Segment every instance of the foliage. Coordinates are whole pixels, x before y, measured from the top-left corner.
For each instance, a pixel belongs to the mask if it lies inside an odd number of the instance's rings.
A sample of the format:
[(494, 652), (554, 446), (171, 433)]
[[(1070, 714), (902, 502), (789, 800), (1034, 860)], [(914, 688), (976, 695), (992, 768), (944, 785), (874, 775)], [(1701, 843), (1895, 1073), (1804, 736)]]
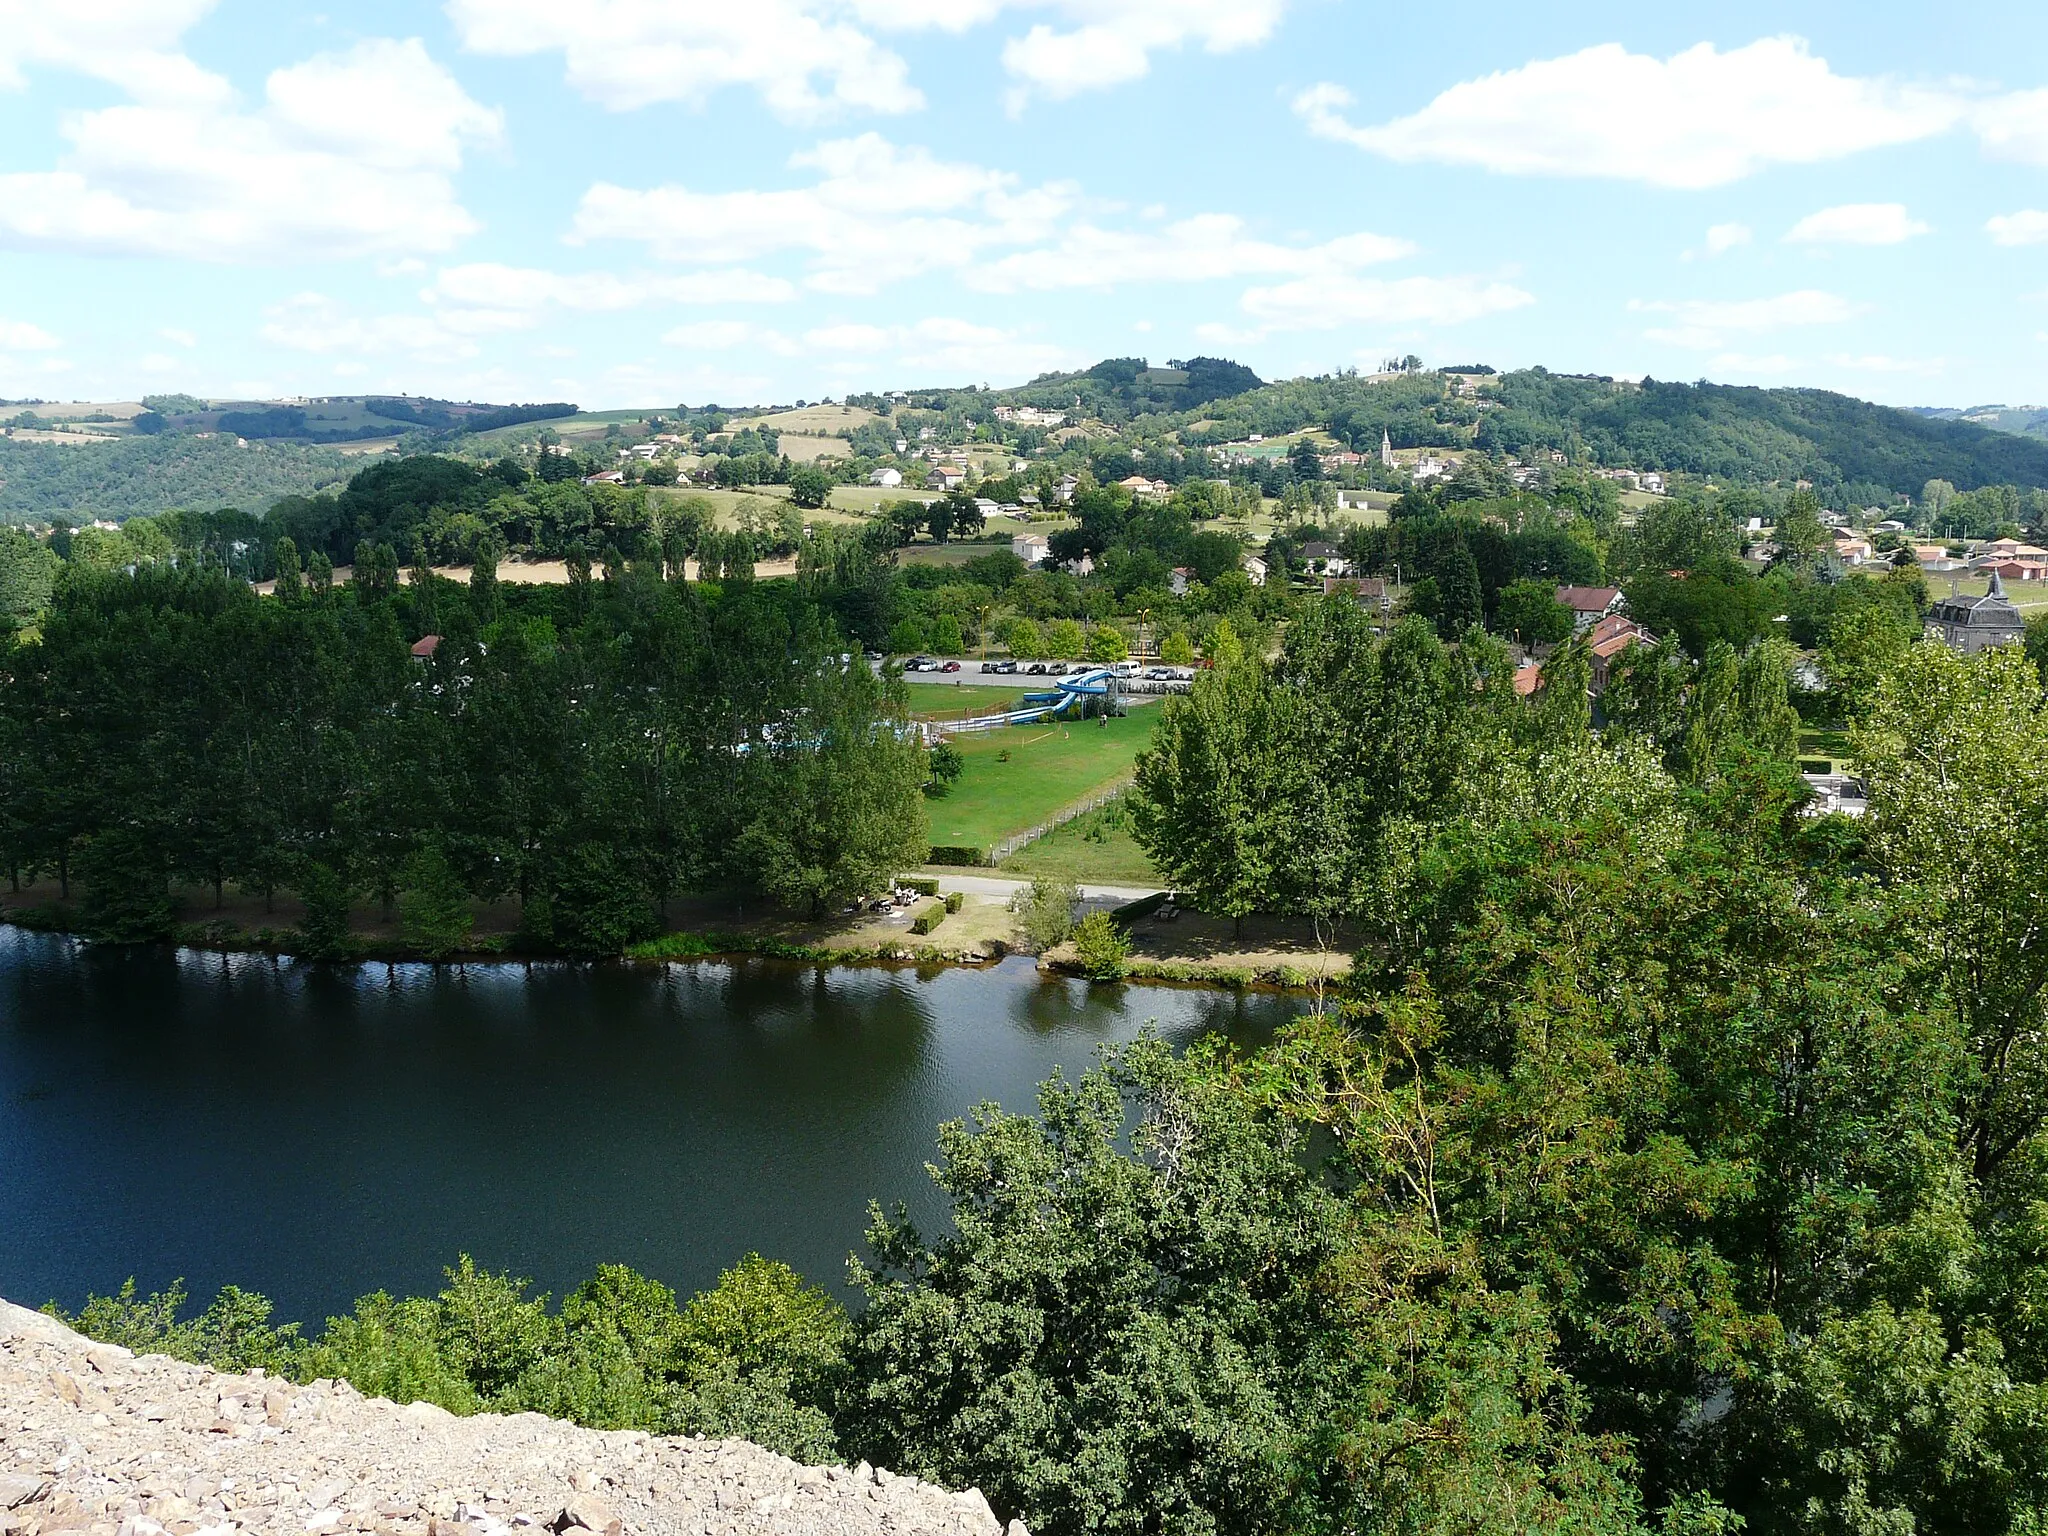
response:
[(1065, 942), (1073, 935), (1075, 928), (1074, 910), (1079, 900), (1078, 890), (1072, 882), (1040, 879), (1032, 882), (1012, 898), (1012, 910), (1020, 917), (1025, 935), (1034, 949), (1041, 953)]
[(1073, 940), (1079, 964), (1084, 974), (1092, 980), (1105, 982), (1122, 980), (1130, 949), (1130, 938), (1107, 912), (1096, 911), (1085, 917), (1074, 931)]
[(124, 438), (110, 443), (69, 445), (0, 438), (0, 519), (41, 520), (57, 514), (122, 519), (186, 507), (233, 507), (256, 513), (286, 496), (307, 496), (341, 484), (361, 463), (336, 449), (277, 443), (239, 447), (233, 438), (167, 435)]

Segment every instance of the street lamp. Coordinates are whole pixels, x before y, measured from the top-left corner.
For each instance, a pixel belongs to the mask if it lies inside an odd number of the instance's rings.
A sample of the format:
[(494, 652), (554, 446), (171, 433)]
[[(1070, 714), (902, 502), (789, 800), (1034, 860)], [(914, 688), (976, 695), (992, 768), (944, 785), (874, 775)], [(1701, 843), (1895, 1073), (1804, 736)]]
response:
[(1137, 650), (1137, 655), (1141, 657), (1145, 655), (1145, 630), (1149, 615), (1149, 608), (1141, 608)]

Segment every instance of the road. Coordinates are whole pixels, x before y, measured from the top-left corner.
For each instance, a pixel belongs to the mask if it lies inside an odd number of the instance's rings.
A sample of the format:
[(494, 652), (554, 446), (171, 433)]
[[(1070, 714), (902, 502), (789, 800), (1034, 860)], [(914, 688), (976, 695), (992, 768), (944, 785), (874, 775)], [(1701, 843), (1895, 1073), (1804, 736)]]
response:
[[(941, 873), (936, 876), (941, 894), (957, 891), (967, 895), (1007, 901), (1031, 881), (987, 875)], [(1119, 905), (1158, 893), (1164, 886), (1132, 886), (1083, 883), (1078, 888), (1082, 901), (1091, 904)]]

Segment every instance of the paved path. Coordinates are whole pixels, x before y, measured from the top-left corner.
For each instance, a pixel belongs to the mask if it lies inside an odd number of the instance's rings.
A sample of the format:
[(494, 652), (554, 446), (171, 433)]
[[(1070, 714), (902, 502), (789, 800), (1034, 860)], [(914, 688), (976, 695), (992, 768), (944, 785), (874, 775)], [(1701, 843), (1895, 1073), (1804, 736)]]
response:
[[(937, 878), (941, 894), (958, 891), (964, 894), (1007, 900), (1031, 881), (990, 875), (958, 874), (938, 874)], [(1083, 883), (1078, 888), (1084, 902), (1121, 904), (1157, 894), (1164, 886), (1130, 886)]]

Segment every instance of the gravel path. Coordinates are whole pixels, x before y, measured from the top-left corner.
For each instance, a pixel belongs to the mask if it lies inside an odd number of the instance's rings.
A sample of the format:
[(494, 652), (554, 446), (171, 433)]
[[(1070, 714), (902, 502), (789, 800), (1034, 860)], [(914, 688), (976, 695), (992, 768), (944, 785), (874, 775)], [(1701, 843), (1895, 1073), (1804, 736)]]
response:
[[(1006, 1536), (978, 1491), (958, 1494), (868, 1468), (807, 1468), (750, 1444), (587, 1430), (535, 1414), (458, 1418), (434, 1406), (366, 1399), (344, 1382), (298, 1386), (254, 1372), (242, 1377), (91, 1342), (50, 1319), (0, 1300), (0, 1536), (331, 1536), (372, 1532), (382, 1536), (817, 1536)], [(1028, 1536), (1019, 1521), (1006, 1534)]]

